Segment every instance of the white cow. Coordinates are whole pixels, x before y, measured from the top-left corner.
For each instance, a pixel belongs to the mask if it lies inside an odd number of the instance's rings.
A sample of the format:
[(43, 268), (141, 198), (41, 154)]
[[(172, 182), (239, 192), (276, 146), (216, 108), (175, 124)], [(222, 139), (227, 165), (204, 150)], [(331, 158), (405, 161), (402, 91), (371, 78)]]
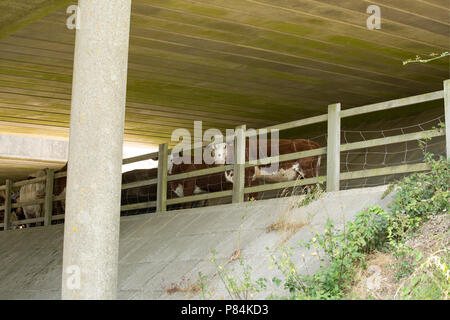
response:
[[(20, 189), (19, 202), (26, 202), (44, 198), (45, 196), (45, 182), (37, 182), (22, 186)], [(42, 204), (38, 204), (34, 205), (23, 206), (22, 209), (26, 219), (36, 218), (41, 217), (42, 211)], [(30, 177), (35, 178), (46, 176), (47, 170), (42, 170), (30, 176)]]

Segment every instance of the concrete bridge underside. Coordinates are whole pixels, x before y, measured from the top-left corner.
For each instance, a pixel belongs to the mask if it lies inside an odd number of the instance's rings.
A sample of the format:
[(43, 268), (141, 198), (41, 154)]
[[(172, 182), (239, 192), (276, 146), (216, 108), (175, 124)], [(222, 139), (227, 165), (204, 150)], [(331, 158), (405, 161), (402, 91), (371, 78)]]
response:
[[(449, 2), (445, 0), (385, 0), (371, 1), (349, 0), (337, 2), (333, 0), (286, 0), (275, 2), (268, 0), (132, 0), (132, 8), (126, 110), (125, 140), (156, 144), (168, 141), (173, 128), (192, 128), (194, 120), (203, 120), (205, 128), (212, 127), (223, 129), (245, 124), (249, 127), (260, 127), (325, 113), (328, 104), (339, 102), (346, 108), (443, 89), (441, 82), (449, 77), (449, 59), (445, 58), (428, 64), (410, 64), (403, 66), (402, 61), (420, 55), (449, 51)], [(66, 8), (77, 1), (57, 0), (36, 0), (20, 1), (7, 0), (0, 3), (0, 132), (4, 132), (68, 137), (75, 37), (75, 31), (66, 28)], [(381, 10), (381, 30), (367, 30), (367, 6), (377, 4)]]

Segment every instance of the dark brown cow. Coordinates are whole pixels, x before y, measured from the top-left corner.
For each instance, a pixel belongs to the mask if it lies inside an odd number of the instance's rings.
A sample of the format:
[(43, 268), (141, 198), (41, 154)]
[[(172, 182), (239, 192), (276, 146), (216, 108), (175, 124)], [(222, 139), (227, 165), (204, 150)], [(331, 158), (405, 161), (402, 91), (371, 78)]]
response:
[[(122, 190), (121, 195), (121, 205), (134, 204), (134, 203), (154, 201), (156, 200), (157, 188), (157, 184), (152, 184), (154, 185), (143, 186)], [(138, 169), (131, 171), (126, 172), (122, 174), (122, 185), (126, 184), (145, 180), (149, 180), (157, 178), (157, 174), (158, 170), (156, 167), (151, 169)]]
[[(173, 181), (169, 183), (169, 190), (179, 197), (183, 197), (208, 192), (215, 192), (227, 190), (232, 190), (232, 184), (227, 181), (223, 173), (215, 173), (217, 174), (212, 174)], [(201, 164), (187, 164), (183, 163), (181, 164), (173, 164), (171, 172), (172, 175), (205, 169), (217, 166), (213, 164), (211, 165), (203, 163)], [(192, 204), (186, 203), (184, 208), (189, 208)]]
[[(152, 201), (156, 200), (156, 184), (148, 186), (144, 186), (123, 190), (121, 193), (121, 204), (132, 204), (147, 201)], [(157, 178), (157, 169), (139, 169), (131, 171), (122, 174), (122, 184), (124, 184)], [(67, 177), (63, 177), (54, 179), (54, 195), (60, 195), (65, 194), (66, 191)], [(64, 214), (65, 208), (65, 199), (61, 200), (55, 201), (55, 208), (56, 214)], [(54, 173), (67, 172), (67, 163), (64, 167)]]

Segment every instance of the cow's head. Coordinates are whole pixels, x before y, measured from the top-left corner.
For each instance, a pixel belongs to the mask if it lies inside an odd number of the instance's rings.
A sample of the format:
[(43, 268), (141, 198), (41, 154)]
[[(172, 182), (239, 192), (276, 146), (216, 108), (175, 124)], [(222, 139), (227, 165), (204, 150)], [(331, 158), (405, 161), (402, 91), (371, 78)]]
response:
[(232, 170), (227, 170), (229, 171), (225, 171), (225, 178), (228, 182), (233, 183), (233, 181), (234, 171)]
[(172, 182), (170, 185), (171, 190), (179, 197), (184, 197), (184, 188), (182, 184), (177, 182)]
[(41, 198), (45, 197), (45, 183), (37, 183), (35, 184), (36, 188), (34, 189), (35, 193), (35, 197), (37, 198)]
[(227, 163), (227, 159), (232, 153), (229, 154), (228, 152), (233, 146), (233, 144), (229, 142), (225, 142), (217, 143), (213, 142), (207, 146), (205, 151), (210, 153), (214, 161), (214, 164), (225, 164)]
[(29, 174), (28, 179), (31, 179), (38, 178), (46, 176), (49, 170), (47, 167), (46, 169), (40, 170), (36, 172)]

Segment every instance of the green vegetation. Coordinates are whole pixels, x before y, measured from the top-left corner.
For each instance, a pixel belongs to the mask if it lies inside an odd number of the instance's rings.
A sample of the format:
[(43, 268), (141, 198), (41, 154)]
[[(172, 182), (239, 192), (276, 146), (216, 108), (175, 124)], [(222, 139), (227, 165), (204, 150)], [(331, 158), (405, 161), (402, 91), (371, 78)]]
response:
[(337, 230), (331, 220), (327, 221), (325, 232), (321, 234), (318, 233), (308, 242), (299, 245), (314, 250), (313, 255), (317, 255), (323, 263), (319, 271), (311, 276), (298, 274), (296, 266), (291, 262), (292, 248), (284, 248), (281, 257), (272, 256), (272, 262), (284, 274), (284, 279), (273, 279), (276, 284), (283, 284), (291, 299), (337, 299), (348, 298), (358, 268), (366, 268), (366, 256), (377, 251), (391, 252), (395, 257), (397, 262), (393, 267), (396, 271), (395, 276), (397, 280), (407, 277), (407, 281), (401, 284), (400, 299), (438, 299), (447, 298), (449, 287), (448, 276), (449, 252), (447, 243), (440, 243), (441, 247), (434, 253), (425, 258), (422, 254), (406, 246), (406, 242), (431, 215), (448, 214), (449, 204), (450, 162), (444, 158), (436, 159), (430, 154), (426, 154), (425, 159), (432, 170), (425, 173), (416, 173), (392, 184), (387, 190), (386, 194), (395, 190), (394, 200), (388, 212), (377, 206), (367, 208), (357, 214), (356, 219), (347, 223), (343, 230)]
[[(450, 162), (442, 156), (438, 159), (430, 154), (425, 154), (425, 160), (431, 170), (427, 172), (413, 174), (391, 184), (383, 196), (395, 191), (394, 200), (387, 211), (377, 206), (366, 208), (357, 214), (355, 219), (346, 223), (341, 230), (334, 225), (333, 221), (328, 220), (323, 233), (316, 233), (312, 239), (298, 244), (300, 249), (306, 249), (321, 262), (320, 269), (311, 275), (300, 274), (298, 266), (291, 260), (295, 253), (295, 247), (281, 247), (278, 252), (270, 254), (272, 266), (277, 268), (283, 276), (279, 278), (273, 278), (271, 282), (287, 291), (287, 295), (282, 297), (270, 295), (269, 298), (286, 299), (348, 299), (357, 298), (414, 299), (448, 299), (450, 272), (448, 268), (450, 261), (450, 253), (448, 243), (448, 224), (450, 172)], [(396, 290), (386, 293), (383, 297), (368, 295), (360, 296), (354, 289), (358, 274), (369, 269), (368, 261), (378, 253), (394, 261), (385, 267), (392, 270), (392, 281)], [(254, 293), (266, 290), (266, 279), (261, 278), (257, 282), (253, 282), (250, 275), (251, 268), (239, 259), (243, 272), (242, 279), (236, 278), (222, 266), (218, 265), (213, 257), (212, 261), (216, 264), (220, 278), (227, 289), (232, 299), (250, 298)], [(421, 235), (419, 231), (424, 232), (427, 222), (436, 218), (442, 219), (434, 223), (438, 225), (444, 224), (444, 230), (439, 236)], [(309, 195), (308, 199), (313, 200), (320, 197), (321, 188), (314, 188), (316, 195)], [(411, 245), (415, 241), (421, 243), (423, 247)]]
[(242, 272), (242, 277), (234, 277), (234, 269), (229, 270), (223, 266), (218, 263), (215, 256), (215, 251), (213, 251), (213, 256), (210, 261), (213, 262), (217, 268), (219, 277), (221, 281), (224, 285), (231, 299), (238, 300), (247, 300), (252, 298), (254, 294), (266, 289), (266, 285), (267, 279), (263, 278), (259, 278), (258, 280), (254, 281), (251, 276), (251, 272), (252, 268), (249, 264), (246, 264), (242, 258), (237, 258), (238, 262)]
[(378, 207), (372, 207), (364, 210), (358, 214), (355, 220), (347, 223), (343, 231), (338, 231), (331, 220), (327, 221), (325, 232), (321, 234), (317, 233), (311, 240), (299, 245), (313, 250), (312, 255), (317, 256), (323, 263), (319, 271), (312, 275), (306, 275), (298, 274), (297, 268), (291, 261), (292, 252), (293, 248), (284, 248), (281, 258), (272, 255), (272, 262), (281, 272), (286, 279), (272, 279), (275, 283), (284, 285), (285, 289), (289, 291), (289, 299), (340, 299), (346, 297), (346, 292), (350, 289), (356, 266), (365, 266), (365, 255), (383, 247), (387, 237), (387, 231), (390, 217), (385, 211)]

